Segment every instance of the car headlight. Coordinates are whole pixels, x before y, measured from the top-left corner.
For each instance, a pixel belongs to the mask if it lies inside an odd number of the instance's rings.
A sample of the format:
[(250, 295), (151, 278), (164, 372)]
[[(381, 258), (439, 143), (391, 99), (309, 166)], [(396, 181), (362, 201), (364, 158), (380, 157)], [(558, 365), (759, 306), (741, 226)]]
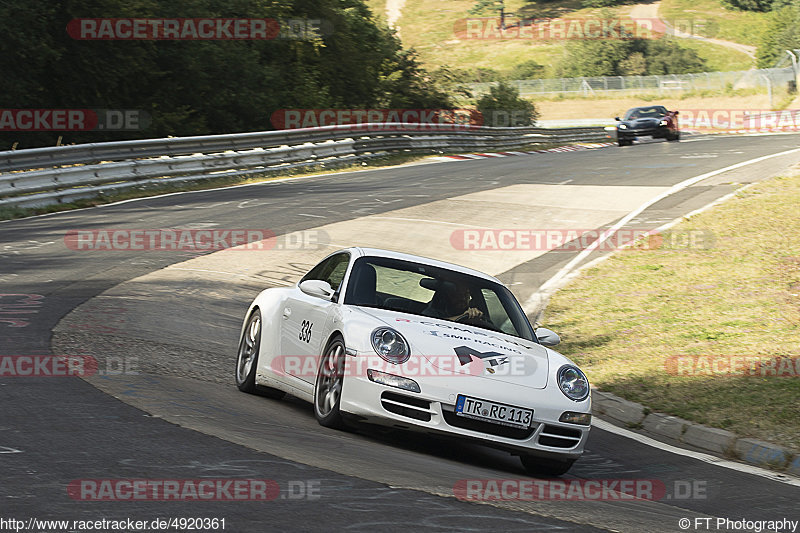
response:
[(394, 329), (389, 327), (380, 327), (373, 331), (371, 338), (372, 345), (377, 354), (386, 361), (395, 364), (401, 364), (408, 360), (410, 356), (410, 349), (408, 343), (400, 333)]
[(661, 126), (666, 126), (668, 125), (668, 121), (666, 120), (661, 120), (659, 124)]
[(560, 390), (570, 399), (576, 401), (583, 401), (589, 396), (590, 388), (588, 380), (584, 373), (576, 367), (571, 365), (564, 365), (558, 371), (557, 376), (557, 380)]
[(627, 129), (627, 125), (625, 124), (619, 124), (619, 129)]

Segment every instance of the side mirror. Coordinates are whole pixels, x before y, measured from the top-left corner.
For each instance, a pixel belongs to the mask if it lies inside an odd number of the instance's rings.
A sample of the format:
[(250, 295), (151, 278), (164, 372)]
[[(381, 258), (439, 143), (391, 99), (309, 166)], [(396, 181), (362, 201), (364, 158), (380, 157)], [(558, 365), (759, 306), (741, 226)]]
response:
[(535, 330), (535, 334), (540, 343), (545, 346), (557, 346), (560, 342), (560, 337), (554, 332), (546, 328), (540, 327)]
[(674, 114), (677, 115), (679, 114), (679, 111), (675, 110), (677, 111), (674, 111)]
[(334, 293), (333, 289), (328, 282), (321, 280), (307, 280), (300, 283), (298, 287), (304, 293), (311, 296), (327, 299), (330, 299)]
[(618, 117), (615, 117), (616, 122), (617, 121), (620, 121), (621, 120), (620, 117), (616, 116)]

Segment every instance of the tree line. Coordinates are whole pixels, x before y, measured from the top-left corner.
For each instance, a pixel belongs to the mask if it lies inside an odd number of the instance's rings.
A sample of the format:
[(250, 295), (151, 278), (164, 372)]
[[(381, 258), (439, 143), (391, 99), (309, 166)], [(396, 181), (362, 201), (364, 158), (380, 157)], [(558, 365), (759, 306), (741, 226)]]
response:
[[(391, 29), (377, 22), (362, 0), (109, 0), (0, 0), (0, 109), (94, 109), (139, 110), (152, 119), (148, 128), (137, 131), (84, 131), (80, 132), (0, 131), (0, 149), (54, 145), (59, 135), (64, 143), (98, 142), (113, 139), (231, 133), (272, 129), (268, 118), (277, 108), (452, 108), (451, 97), (430, 82), (413, 51), (405, 50)], [(235, 18), (283, 20), (323, 20), (328, 31), (302, 39), (280, 38), (265, 40), (85, 40), (73, 38), (66, 28), (75, 18)]]

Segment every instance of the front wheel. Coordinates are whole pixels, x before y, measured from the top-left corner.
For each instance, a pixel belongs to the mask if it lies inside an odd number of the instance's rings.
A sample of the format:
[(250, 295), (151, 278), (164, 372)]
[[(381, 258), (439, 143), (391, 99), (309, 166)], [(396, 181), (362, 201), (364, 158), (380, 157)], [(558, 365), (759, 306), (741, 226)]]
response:
[(241, 391), (249, 393), (260, 393), (266, 396), (278, 399), (283, 397), (285, 393), (276, 389), (265, 387), (260, 387), (255, 384), (255, 377), (259, 356), (262, 326), (260, 310), (256, 308), (252, 313), (243, 332), (239, 345), (235, 376), (236, 385)]
[(342, 429), (345, 425), (340, 409), (341, 398), (344, 380), (345, 362), (345, 346), (342, 337), (337, 337), (328, 344), (321, 358), (315, 383), (314, 394), (314, 408), (315, 416), (320, 425), (331, 428)]
[(676, 132), (672, 135), (670, 137), (669, 135), (667, 140), (670, 141), (679, 141), (680, 139), (680, 131)]
[(574, 459), (550, 459), (527, 455), (522, 455), (520, 458), (523, 465), (528, 473), (533, 476), (537, 475), (560, 476), (568, 472), (576, 460)]

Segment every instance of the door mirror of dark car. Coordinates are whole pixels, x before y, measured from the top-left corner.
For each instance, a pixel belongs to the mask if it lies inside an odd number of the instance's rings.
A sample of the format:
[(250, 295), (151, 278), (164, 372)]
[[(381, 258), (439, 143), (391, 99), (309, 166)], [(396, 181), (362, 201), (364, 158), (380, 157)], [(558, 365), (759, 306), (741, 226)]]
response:
[(679, 114), (679, 111), (675, 110), (677, 111), (674, 111), (674, 114), (677, 115)]
[(616, 116), (618, 117), (615, 117), (616, 122), (617, 121), (620, 121), (621, 120), (620, 117)]
[(311, 296), (327, 299), (331, 298), (334, 292), (332, 288), (328, 282), (321, 280), (307, 280), (300, 283), (299, 286), (300, 290), (304, 293)]
[(560, 342), (560, 337), (554, 332), (546, 328), (540, 327), (535, 330), (535, 334), (540, 343), (545, 346), (557, 346)]

